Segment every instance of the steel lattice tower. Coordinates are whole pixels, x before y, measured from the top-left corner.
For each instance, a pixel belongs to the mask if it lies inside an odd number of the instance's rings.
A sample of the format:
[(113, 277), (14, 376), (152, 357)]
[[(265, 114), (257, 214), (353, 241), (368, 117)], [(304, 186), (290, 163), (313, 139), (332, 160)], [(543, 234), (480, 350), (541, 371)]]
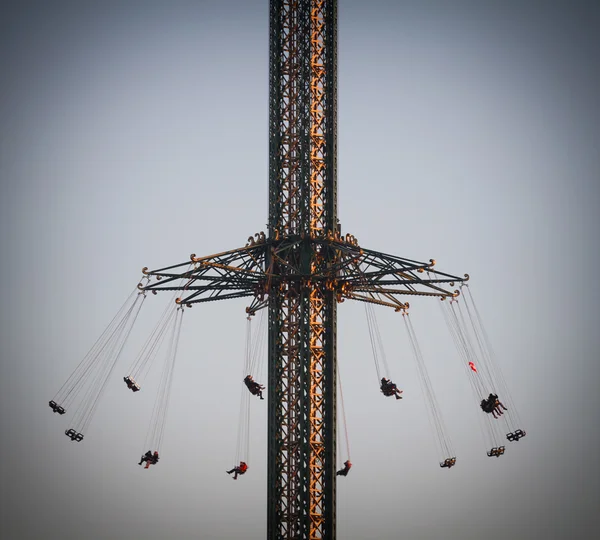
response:
[(202, 258), (192, 254), (189, 262), (143, 273), (157, 278), (142, 288), (146, 290), (181, 290), (177, 303), (190, 307), (196, 303), (243, 297), (254, 298), (246, 311), (251, 315), (262, 309), (268, 309), (268, 539), (336, 539), (336, 304), (351, 299), (388, 306), (400, 311), (409, 307), (397, 297), (403, 295), (447, 297), (458, 294), (440, 286), (465, 279), (433, 270), (434, 260), (422, 263), (361, 248), (353, 235), (342, 235), (337, 216), (337, 0), (270, 0), (269, 199), (268, 235), (262, 232), (250, 237), (245, 247)]

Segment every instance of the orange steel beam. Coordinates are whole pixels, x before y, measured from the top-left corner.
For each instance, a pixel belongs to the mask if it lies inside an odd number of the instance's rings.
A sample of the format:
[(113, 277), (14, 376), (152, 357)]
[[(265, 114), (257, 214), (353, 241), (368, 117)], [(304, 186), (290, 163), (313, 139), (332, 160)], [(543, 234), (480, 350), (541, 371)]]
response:
[[(313, 284), (309, 294), (309, 326), (310, 330), (309, 345), (309, 421), (310, 425), (309, 440), (310, 453), (309, 466), (309, 539), (320, 539), (324, 538), (325, 512), (325, 437), (323, 432), (325, 411), (324, 364), (327, 360), (325, 350), (324, 296), (319, 286)], [(311, 238), (322, 237), (326, 232), (325, 214), (324, 209), (325, 176), (327, 172), (325, 165), (325, 69), (324, 0), (313, 0), (311, 4), (310, 65), (310, 196), (309, 211), (310, 233)], [(318, 273), (320, 255), (314, 251), (311, 262), (311, 275)], [(335, 384), (329, 387), (330, 391), (336, 389)], [(327, 399), (336, 399), (330, 395)]]
[(311, 76), (310, 85), (310, 230), (311, 236), (322, 236), (325, 228), (324, 191), (326, 170), (325, 165), (325, 79), (325, 47), (324, 0), (313, 0), (311, 7), (311, 34), (310, 45), (311, 49), (310, 68)]

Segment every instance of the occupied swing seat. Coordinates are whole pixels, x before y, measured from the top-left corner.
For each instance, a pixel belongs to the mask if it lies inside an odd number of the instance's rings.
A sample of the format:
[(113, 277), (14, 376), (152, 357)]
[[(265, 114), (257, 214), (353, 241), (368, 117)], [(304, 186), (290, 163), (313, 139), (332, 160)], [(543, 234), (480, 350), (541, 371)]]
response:
[(155, 465), (158, 463), (159, 459), (159, 455), (157, 451), (155, 451), (153, 455), (150, 457), (144, 460), (146, 463), (144, 469), (148, 469), (151, 465)]
[(489, 399), (485, 399), (481, 400), (480, 406), (483, 411), (489, 414), (492, 413), (495, 407), (495, 400), (492, 400), (488, 398)]
[(62, 415), (66, 412), (64, 408), (56, 403), (55, 401), (51, 400), (50, 402), (49, 400), (49, 405), (52, 409), (54, 414), (55, 413), (59, 413), (57, 414)]
[(399, 395), (403, 392), (397, 388), (397, 385), (390, 380), (385, 378), (381, 379), (380, 389), (384, 396), (389, 397), (396, 397), (396, 399), (401, 399), (403, 397)]
[(258, 396), (262, 401), (265, 398), (262, 396), (262, 392), (265, 388), (264, 386), (253, 380), (253, 378), (251, 375), (247, 375), (243, 381), (246, 386), (252, 395)]
[(393, 387), (389, 386), (384, 386), (381, 390), (381, 391), (386, 397), (390, 397), (395, 395), (396, 393), (395, 389)]

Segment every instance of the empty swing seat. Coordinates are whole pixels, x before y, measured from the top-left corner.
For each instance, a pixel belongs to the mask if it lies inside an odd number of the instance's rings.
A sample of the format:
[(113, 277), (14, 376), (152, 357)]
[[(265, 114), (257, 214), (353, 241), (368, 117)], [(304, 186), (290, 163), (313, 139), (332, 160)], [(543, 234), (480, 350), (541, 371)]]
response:
[(69, 429), (65, 431), (65, 435), (67, 435), (73, 441), (79, 442), (83, 440), (84, 437), (83, 434), (77, 432), (72, 428)]
[(451, 457), (453, 458), (446, 458), (444, 462), (442, 463), (440, 463), (440, 467), (443, 468), (450, 468), (455, 465), (456, 461), (456, 457)]
[(505, 449), (504, 445), (499, 447), (495, 447), (491, 449), (491, 450), (487, 452), (488, 457), (499, 457), (505, 453)]
[(128, 376), (123, 378), (128, 388), (132, 390), (134, 392), (140, 391), (140, 387), (138, 383), (132, 378)]
[(51, 400), (50, 402), (49, 400), (49, 405), (52, 409), (54, 413), (57, 413), (61, 415), (65, 414), (65, 412), (66, 412), (64, 408), (56, 403), (56, 402)]
[(518, 442), (522, 436), (523, 438), (526, 434), (525, 430), (518, 429), (513, 432), (507, 434), (506, 437), (509, 441), (514, 442), (512, 441)]

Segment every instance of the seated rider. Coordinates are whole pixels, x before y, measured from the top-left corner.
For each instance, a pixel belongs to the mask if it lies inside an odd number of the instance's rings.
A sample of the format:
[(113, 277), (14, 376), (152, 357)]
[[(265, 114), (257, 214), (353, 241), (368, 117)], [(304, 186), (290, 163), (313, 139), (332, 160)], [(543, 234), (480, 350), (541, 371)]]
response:
[(495, 403), (495, 407), (498, 413), (502, 414), (504, 413), (501, 411), (501, 407), (504, 410), (508, 410), (502, 402), (500, 402), (497, 396), (495, 396), (496, 398)]
[(240, 460), (240, 464), (229, 471), (225, 471), (227, 472), (227, 474), (235, 473), (234, 478), (232, 479), (237, 480), (238, 475), (243, 475), (247, 471), (248, 467), (246, 463)]
[(398, 389), (396, 384), (390, 380), (386, 378), (381, 378), (381, 390), (384, 395), (389, 397), (394, 396), (398, 399), (403, 399), (400, 395), (403, 391)]
[(491, 411), (495, 419), (500, 417), (499, 416), (503, 415), (502, 409), (507, 410), (507, 409), (499, 400), (496, 394), (491, 393), (488, 397), (488, 401), (490, 404), (492, 410)]
[(491, 403), (488, 399), (485, 399), (481, 400), (480, 406), (483, 411), (487, 413), (491, 413), (493, 410), (493, 403)]
[(247, 375), (244, 379), (245, 384), (249, 390), (253, 395), (258, 395), (262, 401), (263, 398), (262, 392), (265, 387), (254, 381), (252, 375)]
[(148, 450), (140, 459), (140, 463), (139, 461), (138, 465), (142, 465), (143, 462), (148, 462), (152, 460), (153, 456), (151, 450)]
[(344, 462), (344, 468), (336, 472), (336, 476), (347, 476), (348, 473), (352, 466), (350, 460), (348, 460)]
[(499, 400), (497, 394), (490, 393), (487, 399), (483, 399), (480, 404), (480, 406), (484, 412), (493, 414), (494, 418), (499, 418), (503, 413), (502, 409), (507, 410), (507, 409)]
[(159, 460), (159, 455), (157, 451), (156, 451), (147, 459), (146, 460), (146, 464), (145, 469), (149, 468), (151, 464), (157, 464)]

